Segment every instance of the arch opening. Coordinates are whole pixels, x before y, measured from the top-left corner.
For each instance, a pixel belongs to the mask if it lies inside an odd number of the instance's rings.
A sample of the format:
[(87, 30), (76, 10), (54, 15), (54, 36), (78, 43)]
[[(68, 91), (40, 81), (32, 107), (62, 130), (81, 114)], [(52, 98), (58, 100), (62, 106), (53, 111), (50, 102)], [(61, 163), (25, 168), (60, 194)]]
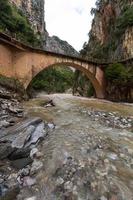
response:
[(85, 74), (85, 76), (89, 79), (92, 84), (93, 88), (94, 86), (95, 93), (97, 98), (104, 98), (104, 93), (102, 88), (100, 84), (97, 79), (96, 80), (95, 74), (94, 74), (87, 69), (81, 65), (79, 65), (75, 63), (63, 62), (59, 62), (61, 63), (57, 63), (49, 65), (46, 66), (41, 68), (41, 70), (39, 69), (38, 71), (37, 68), (35, 68), (36, 70), (33, 70), (32, 75), (28, 83), (25, 88), (27, 89), (25, 90), (28, 90), (32, 83), (32, 82), (38, 75), (39, 74), (46, 70), (51, 68), (54, 67), (54, 68), (58, 66), (59, 67), (71, 67), (77, 70), (78, 70), (84, 74)]

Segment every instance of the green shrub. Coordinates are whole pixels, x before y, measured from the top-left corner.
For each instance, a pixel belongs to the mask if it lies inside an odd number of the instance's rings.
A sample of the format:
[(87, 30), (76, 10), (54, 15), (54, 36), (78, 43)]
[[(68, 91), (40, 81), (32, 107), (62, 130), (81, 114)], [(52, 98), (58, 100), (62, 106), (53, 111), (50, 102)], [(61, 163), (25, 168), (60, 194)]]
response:
[(30, 24), (27, 19), (22, 13), (22, 12), (18, 10), (15, 6), (11, 6), (8, 0), (0, 0), (0, 30), (4, 32), (10, 33), (10, 34), (23, 42), (33, 46), (40, 46), (40, 42), (37, 38), (37, 36), (32, 29)]
[(133, 26), (133, 6), (126, 6), (125, 10), (124, 8), (123, 11), (123, 12), (117, 20), (116, 27), (116, 34), (119, 35), (123, 34), (127, 27), (129, 27)]

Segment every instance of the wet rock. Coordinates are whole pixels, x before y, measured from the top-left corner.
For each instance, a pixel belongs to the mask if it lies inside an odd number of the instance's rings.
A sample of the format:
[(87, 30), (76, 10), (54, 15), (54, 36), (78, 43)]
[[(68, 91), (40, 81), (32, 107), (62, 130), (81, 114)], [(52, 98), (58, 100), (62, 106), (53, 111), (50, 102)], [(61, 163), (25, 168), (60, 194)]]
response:
[(31, 149), (30, 151), (30, 148), (23, 148), (21, 149), (16, 149), (7, 157), (11, 160), (16, 160), (21, 158), (25, 158), (29, 157)]
[(14, 168), (19, 169), (21, 169), (32, 163), (34, 161), (32, 159), (28, 157), (29, 158), (24, 158), (12, 161), (11, 164)]

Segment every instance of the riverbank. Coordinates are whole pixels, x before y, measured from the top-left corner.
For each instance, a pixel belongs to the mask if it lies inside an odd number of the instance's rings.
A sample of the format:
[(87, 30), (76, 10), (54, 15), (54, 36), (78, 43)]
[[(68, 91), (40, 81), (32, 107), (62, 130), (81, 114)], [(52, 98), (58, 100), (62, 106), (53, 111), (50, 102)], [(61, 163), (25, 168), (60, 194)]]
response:
[[(6, 200), (39, 200), (67, 200), (77, 200), (81, 199), (86, 200), (90, 199), (93, 200), (97, 199), (104, 200), (132, 200), (133, 192), (132, 194), (133, 185), (132, 181), (133, 177), (133, 134), (132, 130), (133, 120), (132, 110), (133, 108), (132, 104), (127, 105), (123, 104), (119, 104), (101, 100), (76, 97), (65, 94), (45, 95), (41, 94), (36, 98), (19, 104), (23, 117), (17, 121), (10, 127), (2, 127), (0, 142), (1, 144), (0, 151), (4, 158), (1, 158), (0, 170), (1, 174), (0, 187), (2, 200), (6, 194)], [(53, 104), (46, 103), (52, 100)]]

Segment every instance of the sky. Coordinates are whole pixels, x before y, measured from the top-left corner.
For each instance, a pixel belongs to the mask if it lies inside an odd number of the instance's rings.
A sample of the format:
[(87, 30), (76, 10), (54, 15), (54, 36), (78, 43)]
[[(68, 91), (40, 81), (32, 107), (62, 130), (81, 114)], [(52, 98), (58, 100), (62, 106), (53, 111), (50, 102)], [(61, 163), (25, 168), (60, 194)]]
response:
[(49, 33), (50, 36), (55, 35), (57, 36), (61, 39), (66, 41), (70, 44), (77, 50), (79, 51), (82, 47), (84, 43), (84, 42), (88, 41), (88, 34), (90, 30), (91, 26), (92, 18), (93, 18), (90, 13), (91, 8), (96, 6), (95, 5), (96, 0), (45, 0), (45, 14), (46, 28)]

